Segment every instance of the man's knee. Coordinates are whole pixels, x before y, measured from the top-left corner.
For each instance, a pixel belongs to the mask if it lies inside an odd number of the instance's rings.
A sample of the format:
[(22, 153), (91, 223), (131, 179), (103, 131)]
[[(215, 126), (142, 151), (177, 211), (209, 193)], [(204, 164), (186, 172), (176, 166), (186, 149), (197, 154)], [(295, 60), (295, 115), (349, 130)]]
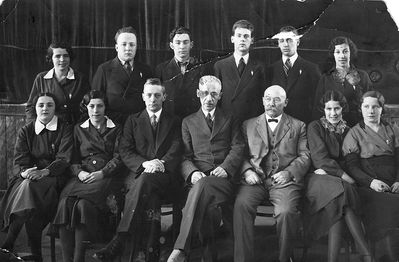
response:
[(241, 194), (237, 195), (234, 205), (234, 214), (237, 215), (243, 214), (245, 213), (249, 213), (254, 216), (256, 215), (256, 206), (254, 206), (245, 196), (244, 198)]
[(289, 201), (285, 202), (275, 205), (274, 210), (276, 216), (295, 216), (299, 214), (299, 203), (295, 202), (297, 201), (288, 202)]

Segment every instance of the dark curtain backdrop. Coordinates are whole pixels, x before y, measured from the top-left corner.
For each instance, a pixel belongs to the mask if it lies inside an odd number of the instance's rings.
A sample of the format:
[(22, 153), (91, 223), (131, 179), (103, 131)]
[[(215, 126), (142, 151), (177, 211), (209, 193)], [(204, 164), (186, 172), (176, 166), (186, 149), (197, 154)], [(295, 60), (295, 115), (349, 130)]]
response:
[(291, 0), (128, 0), (5, 0), (0, 7), (0, 95), (3, 103), (24, 103), (28, 96), (36, 73), (52, 68), (44, 59), (47, 46), (54, 40), (68, 40), (74, 48), (76, 57), (72, 64), (73, 69), (83, 72), (90, 80), (98, 65), (115, 56), (114, 43), (114, 35), (118, 28), (129, 25), (135, 27), (138, 32), (139, 50), (136, 58), (154, 67), (159, 63), (171, 57), (172, 53), (168, 46), (168, 35), (170, 30), (177, 25), (185, 25), (193, 31), (194, 49), (192, 53), (204, 62), (213, 63), (220, 57), (232, 51), (232, 45), (230, 41), (232, 23), (240, 19), (249, 19), (255, 26), (255, 42), (253, 52), (267, 65), (279, 58), (280, 54), (275, 42), (268, 39), (282, 26), (289, 24), (299, 28), (301, 33), (306, 33), (302, 39), (299, 51), (302, 56), (319, 64), (322, 69), (328, 68), (326, 48), (334, 36), (343, 35), (351, 37), (360, 49), (357, 65), (380, 78), (374, 85), (388, 97), (389, 103), (399, 103), (399, 44), (399, 37), (397, 28), (386, 9), (383, 1), (338, 0), (307, 0), (303, 2)]

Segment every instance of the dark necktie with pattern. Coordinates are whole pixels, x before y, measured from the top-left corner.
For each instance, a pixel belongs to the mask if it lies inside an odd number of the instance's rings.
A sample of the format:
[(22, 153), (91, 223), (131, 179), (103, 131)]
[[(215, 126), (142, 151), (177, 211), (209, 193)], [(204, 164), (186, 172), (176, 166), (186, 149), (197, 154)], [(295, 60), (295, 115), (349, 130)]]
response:
[(157, 118), (155, 114), (153, 114), (150, 119), (151, 121), (152, 130), (155, 132), (157, 128)]
[(127, 61), (126, 63), (125, 61), (124, 68), (128, 75), (130, 75), (132, 71), (132, 65), (131, 67), (130, 62)]
[(206, 120), (207, 124), (211, 131), (212, 131), (213, 127), (213, 123), (212, 118), (210, 113), (209, 112), (206, 118)]
[(291, 58), (287, 58), (287, 59), (283, 66), (284, 71), (286, 76), (288, 76), (288, 73), (292, 66), (290, 59)]
[(238, 66), (238, 70), (240, 77), (241, 77), (244, 71), (246, 65), (242, 56), (241, 59), (240, 58)]

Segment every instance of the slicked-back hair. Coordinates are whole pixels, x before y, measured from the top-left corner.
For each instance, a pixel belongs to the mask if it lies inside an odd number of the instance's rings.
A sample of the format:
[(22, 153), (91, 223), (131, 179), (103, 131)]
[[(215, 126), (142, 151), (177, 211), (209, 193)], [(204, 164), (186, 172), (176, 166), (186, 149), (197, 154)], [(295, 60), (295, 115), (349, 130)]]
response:
[(133, 27), (129, 26), (127, 27), (123, 27), (119, 29), (118, 30), (115, 35), (114, 40), (115, 38), (115, 43), (117, 43), (117, 40), (120, 34), (125, 33), (131, 33), (135, 35), (137, 40), (137, 37), (138, 39), (137, 32)]
[(161, 86), (162, 90), (162, 93), (165, 94), (166, 92), (166, 90), (164, 86), (159, 78), (149, 78), (149, 80), (148, 78), (144, 84), (144, 88), (147, 85), (152, 85)]

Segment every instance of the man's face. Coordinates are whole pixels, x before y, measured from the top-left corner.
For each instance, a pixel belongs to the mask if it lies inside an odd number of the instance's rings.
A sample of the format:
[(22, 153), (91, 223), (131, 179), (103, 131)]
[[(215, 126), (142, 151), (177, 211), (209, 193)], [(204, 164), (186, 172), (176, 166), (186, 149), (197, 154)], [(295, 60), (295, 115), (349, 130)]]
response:
[(146, 109), (149, 111), (154, 112), (154, 113), (159, 111), (162, 107), (162, 105), (166, 98), (166, 96), (162, 91), (162, 86), (158, 85), (152, 85), (148, 84), (144, 86), (142, 97), (142, 98), (146, 105)]
[(189, 35), (187, 34), (176, 34), (174, 37), (172, 42), (170, 42), (170, 47), (174, 52), (174, 56), (179, 62), (187, 60), (190, 56), (190, 51), (193, 46), (193, 41), (191, 41)]
[(116, 48), (118, 58), (123, 61), (132, 61), (134, 58), (136, 53), (137, 47), (137, 39), (134, 33), (122, 33), (118, 36), (117, 41), (115, 45), (115, 50)]
[(201, 86), (200, 85), (197, 91), (197, 97), (199, 97), (201, 102), (202, 109), (205, 111), (211, 111), (216, 108), (217, 104), (221, 97), (221, 87), (218, 86), (212, 83), (208, 83), (208, 84)]
[(243, 28), (236, 28), (233, 36), (231, 36), (231, 41), (234, 45), (234, 48), (235, 52), (238, 52), (244, 55), (248, 53), (251, 45), (253, 43), (253, 39), (251, 35), (251, 31), (249, 29)]
[(287, 104), (287, 101), (286, 96), (279, 91), (274, 89), (267, 89), (264, 94), (263, 100), (263, 104), (265, 109), (266, 114), (270, 117), (274, 117), (273, 118), (277, 117), (283, 113), (283, 111)]
[(295, 36), (292, 32), (292, 37), (291, 35), (290, 37), (288, 33), (287, 36), (283, 36), (282, 34), (282, 37), (278, 39), (278, 45), (280, 49), (282, 54), (285, 56), (290, 57), (296, 54), (297, 52), (297, 48), (299, 44), (299, 38), (295, 37)]

